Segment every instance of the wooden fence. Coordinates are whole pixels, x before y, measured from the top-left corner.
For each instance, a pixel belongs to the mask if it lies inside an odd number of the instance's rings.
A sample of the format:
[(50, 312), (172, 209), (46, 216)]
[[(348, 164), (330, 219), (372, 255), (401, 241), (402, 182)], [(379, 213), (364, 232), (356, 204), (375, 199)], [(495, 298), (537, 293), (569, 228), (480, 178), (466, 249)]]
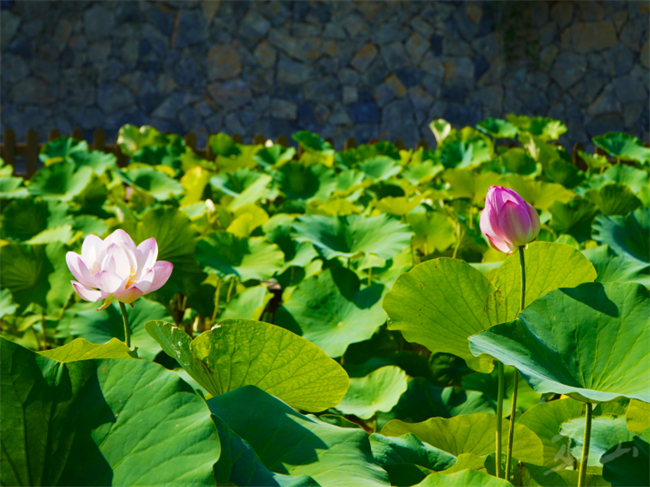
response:
[[(38, 135), (34, 129), (29, 129), (26, 134), (25, 142), (17, 144), (15, 132), (11, 129), (5, 129), (3, 141), (0, 145), (0, 154), (6, 163), (14, 168), (14, 175), (30, 178), (40, 166), (39, 153), (41, 149), (45, 144), (38, 141)], [(125, 167), (128, 163), (128, 157), (122, 153), (117, 143), (105, 144), (105, 133), (103, 129), (95, 129), (90, 149), (115, 154), (118, 167)], [(195, 134), (191, 132), (184, 135), (184, 140), (187, 146), (191, 147), (199, 157), (214, 160), (215, 156), (208, 144), (204, 148), (197, 147), (197, 139)], [(76, 128), (71, 131), (70, 137), (76, 140), (84, 140), (82, 129)], [(261, 134), (257, 134), (252, 139), (252, 144), (263, 144), (269, 139)], [(287, 148), (290, 140), (284, 135), (280, 135), (274, 142)], [(344, 143), (344, 150), (358, 146), (355, 138), (348, 138)], [(56, 128), (48, 133), (48, 142), (62, 136)], [(235, 142), (242, 143), (243, 139), (238, 133), (231, 136)], [(402, 140), (396, 140), (395, 145), (400, 149), (406, 148)], [(420, 140), (416, 147), (428, 148), (427, 142)], [(371, 139), (368, 144), (378, 143), (378, 139)], [(24, 161), (24, 167), (18, 167), (16, 163)], [(302, 151), (299, 146), (297, 156), (299, 157)], [(333, 143), (332, 139), (326, 138), (327, 142)]]

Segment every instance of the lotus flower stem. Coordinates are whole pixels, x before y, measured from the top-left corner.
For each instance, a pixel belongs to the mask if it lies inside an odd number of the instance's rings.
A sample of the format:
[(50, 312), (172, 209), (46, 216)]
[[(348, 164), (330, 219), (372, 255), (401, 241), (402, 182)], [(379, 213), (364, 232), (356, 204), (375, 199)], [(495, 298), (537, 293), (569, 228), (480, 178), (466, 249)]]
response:
[(44, 314), (41, 314), (41, 325), (42, 329), (43, 345), (43, 350), (47, 350), (48, 346), (46, 334), (46, 323)]
[(497, 414), (496, 447), (496, 457), (495, 461), (496, 473), (496, 478), (501, 478), (501, 465), (502, 443), (502, 428), (503, 410), (504, 388), (504, 365), (500, 362), (497, 363), (498, 377), (498, 386), (497, 409), (496, 416)]
[[(509, 479), (514, 438), (514, 430), (517, 398), (519, 374), (517, 369), (515, 369), (513, 380), (514, 382), (510, 419), (508, 439), (508, 446), (506, 463), (505, 478), (507, 480)], [(520, 314), (525, 308), (525, 265), (524, 246), (520, 246), (519, 250), (521, 274)]]
[(229, 288), (227, 293), (226, 302), (229, 303), (231, 299), (233, 290), (236, 280), (237, 279), (233, 277), (231, 281), (230, 282)]
[(592, 417), (592, 404), (587, 402), (587, 407), (585, 421), (585, 429), (579, 474), (578, 487), (584, 487), (586, 484), (586, 475), (590, 445), (590, 441)]
[(215, 306), (213, 314), (211, 318), (211, 325), (213, 325), (219, 313), (219, 306), (220, 296), (222, 281), (219, 277), (218, 280), (216, 288), (215, 296), (214, 301), (214, 306)]
[(125, 344), (129, 348), (131, 347), (130, 340), (130, 330), (127, 313), (125, 305), (123, 302), (119, 301), (120, 309), (122, 314), (124, 325)]

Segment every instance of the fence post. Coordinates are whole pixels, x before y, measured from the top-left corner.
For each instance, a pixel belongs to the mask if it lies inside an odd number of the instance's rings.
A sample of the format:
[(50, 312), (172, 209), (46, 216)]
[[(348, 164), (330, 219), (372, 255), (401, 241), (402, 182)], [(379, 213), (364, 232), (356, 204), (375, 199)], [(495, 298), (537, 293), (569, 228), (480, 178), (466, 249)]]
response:
[(416, 150), (420, 148), (423, 148), (423, 150), (428, 150), (428, 146), (427, 142), (423, 139), (420, 139), (416, 145)]
[(288, 140), (286, 136), (284, 135), (279, 135), (276, 140), (276, 143), (281, 146), (285, 148), (289, 146)]
[(105, 152), (106, 148), (105, 139), (105, 133), (103, 129), (99, 128), (94, 131), (93, 138), (93, 142), (92, 149), (97, 151), (101, 151)]
[(50, 130), (48, 134), (48, 141), (51, 141), (56, 139), (60, 137), (60, 132), (58, 131), (59, 130), (55, 128), (51, 130)]
[(39, 149), (38, 136), (34, 129), (29, 129), (26, 135), (26, 151), (25, 155), (26, 167), (26, 179), (29, 179), (35, 173), (37, 169)]
[(15, 154), (16, 150), (15, 143), (15, 134), (13, 130), (8, 127), (4, 132), (3, 142), (3, 146), (2, 156), (6, 164), (7, 164), (13, 167), (13, 171), (15, 174)]
[(192, 132), (190, 132), (185, 135), (184, 139), (185, 143), (186, 146), (191, 148), (195, 153), (196, 151), (197, 139), (195, 134)]
[(84, 136), (82, 130), (79, 128), (74, 128), (71, 133), (71, 138), (78, 141), (82, 141), (84, 140)]
[(253, 138), (253, 144), (258, 145), (264, 145), (266, 141), (266, 140), (263, 134), (256, 134)]
[(355, 138), (351, 137), (352, 138), (348, 138), (344, 143), (344, 150), (346, 150), (353, 149), (357, 147), (357, 142)]
[(241, 135), (237, 133), (236, 133), (232, 135), (232, 139), (235, 143), (242, 144), (242, 142), (243, 140)]
[(405, 146), (404, 142), (400, 139), (396, 139), (394, 143), (395, 147), (399, 150), (405, 150)]

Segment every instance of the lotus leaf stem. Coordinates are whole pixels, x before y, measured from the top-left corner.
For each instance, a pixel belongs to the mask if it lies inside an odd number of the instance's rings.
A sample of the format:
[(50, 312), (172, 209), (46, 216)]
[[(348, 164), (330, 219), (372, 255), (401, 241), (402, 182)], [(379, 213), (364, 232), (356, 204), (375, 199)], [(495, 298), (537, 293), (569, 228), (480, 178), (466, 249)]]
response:
[(130, 339), (130, 328), (126, 309), (125, 304), (119, 300), (119, 304), (121, 312), (123, 318), (124, 328), (125, 343), (128, 348), (132, 347), (131, 346)]
[(578, 487), (584, 487), (586, 484), (586, 476), (590, 444), (591, 427), (593, 410), (591, 403), (587, 403), (587, 407), (585, 421), (585, 429), (579, 474)]
[(502, 428), (503, 410), (504, 388), (504, 365), (500, 362), (497, 363), (498, 375), (498, 386), (497, 409), (496, 416), (497, 414), (496, 439), (496, 456), (495, 460), (496, 474), (496, 478), (501, 478), (501, 466), (502, 444)]

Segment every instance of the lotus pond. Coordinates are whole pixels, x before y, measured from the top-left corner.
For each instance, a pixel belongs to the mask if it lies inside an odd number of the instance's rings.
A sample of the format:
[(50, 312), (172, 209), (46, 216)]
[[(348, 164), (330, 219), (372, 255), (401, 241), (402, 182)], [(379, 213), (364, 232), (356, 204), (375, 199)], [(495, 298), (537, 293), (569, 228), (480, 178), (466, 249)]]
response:
[[(210, 136), (211, 159), (202, 158), (177, 135), (126, 125), (119, 131), (118, 144), (130, 163), (118, 168), (114, 155), (91, 150), (85, 142), (62, 137), (45, 144), (39, 156), (44, 165), (29, 181), (12, 175), (13, 168), (0, 164), (1, 239), (1, 485), (458, 486), (646, 486), (650, 484), (650, 186), (650, 150), (629, 134), (609, 133), (593, 138), (594, 150), (567, 152), (556, 140), (568, 130), (562, 122), (542, 117), (511, 116), (456, 130), (443, 120), (431, 122), (437, 148), (402, 149), (387, 141), (337, 151), (318, 135), (304, 131), (293, 134), (299, 150), (273, 143), (244, 145), (223, 134)], [(123, 232), (144, 248), (155, 238), (158, 262), (170, 262), (174, 270), (141, 297), (89, 302), (74, 293), (66, 253), (89, 254), (81, 245)], [(535, 242), (518, 243), (510, 255), (492, 248), (481, 230), (486, 194), (491, 186), (509, 188), (531, 205), (539, 220)]]

